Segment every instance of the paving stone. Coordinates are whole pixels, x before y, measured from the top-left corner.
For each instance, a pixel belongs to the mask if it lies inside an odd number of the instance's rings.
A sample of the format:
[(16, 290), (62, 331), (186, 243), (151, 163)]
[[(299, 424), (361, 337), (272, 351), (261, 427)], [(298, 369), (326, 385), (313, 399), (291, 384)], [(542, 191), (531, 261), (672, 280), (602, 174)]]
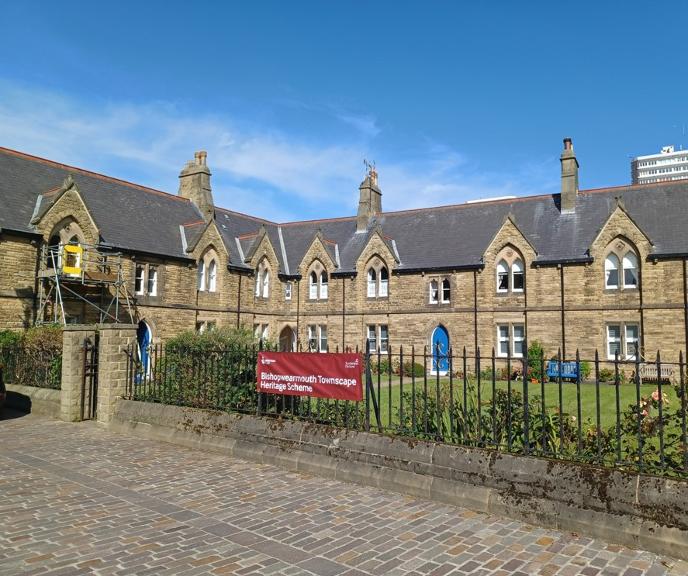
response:
[(273, 467), (112, 433), (92, 423), (69, 424), (28, 416), (1, 421), (0, 428), (0, 491), (0, 575), (21, 574), (95, 574), (101, 576), (173, 574), (187, 576), (206, 574), (255, 574), (281, 576), (407, 576), (459, 574), (478, 576), (597, 576), (688, 576), (688, 563), (592, 539), (374, 489), (289, 472)]

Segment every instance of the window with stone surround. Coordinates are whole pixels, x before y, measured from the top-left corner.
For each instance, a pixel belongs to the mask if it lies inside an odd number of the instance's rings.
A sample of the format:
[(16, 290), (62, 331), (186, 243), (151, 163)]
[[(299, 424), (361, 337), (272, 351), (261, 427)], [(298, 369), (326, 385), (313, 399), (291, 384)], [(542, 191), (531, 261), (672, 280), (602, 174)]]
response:
[(510, 356), (514, 358), (519, 358), (523, 357), (524, 353), (525, 329), (524, 324), (518, 323), (505, 323), (497, 325), (497, 356), (502, 357), (506, 357)]
[(496, 273), (496, 289), (497, 293), (506, 294), (522, 294), (525, 289), (525, 269), (524, 260), (521, 254), (512, 246), (506, 246), (501, 250), (497, 256)]
[(156, 264), (137, 262), (134, 268), (134, 295), (142, 297), (154, 297), (159, 296), (160, 290), (160, 279), (159, 270), (160, 266)]
[(634, 247), (625, 239), (618, 237), (612, 241), (605, 252), (604, 263), (604, 284), (605, 290), (634, 290), (639, 288), (639, 262), (638, 255)]
[(270, 284), (270, 266), (266, 258), (263, 258), (259, 263), (256, 269), (255, 276), (255, 297), (265, 299), (269, 298)]
[(639, 344), (639, 324), (635, 322), (614, 322), (606, 324), (606, 342), (607, 356), (609, 360), (615, 360), (617, 353), (620, 360), (635, 360)]
[(451, 283), (449, 278), (445, 277), (430, 277), (428, 285), (428, 300), (429, 304), (449, 304), (451, 300)]
[(368, 350), (372, 353), (380, 352), (382, 354), (387, 354), (389, 347), (389, 336), (388, 325), (384, 324), (374, 325), (367, 325), (367, 332)]
[(328, 287), (329, 275), (324, 265), (319, 260), (315, 260), (311, 265), (309, 275), (308, 273), (309, 290), (308, 294), (309, 300), (327, 300), (329, 296)]
[(366, 294), (368, 298), (387, 298), (389, 295), (389, 270), (385, 263), (379, 256), (375, 256), (371, 260), (366, 268)]
[(328, 348), (327, 337), (327, 325), (318, 325), (314, 324), (307, 327), (308, 345), (309, 351), (316, 352), (327, 352)]
[(219, 260), (217, 254), (213, 248), (208, 248), (200, 258), (197, 267), (197, 289), (200, 293), (205, 291), (212, 293), (217, 291), (218, 262)]

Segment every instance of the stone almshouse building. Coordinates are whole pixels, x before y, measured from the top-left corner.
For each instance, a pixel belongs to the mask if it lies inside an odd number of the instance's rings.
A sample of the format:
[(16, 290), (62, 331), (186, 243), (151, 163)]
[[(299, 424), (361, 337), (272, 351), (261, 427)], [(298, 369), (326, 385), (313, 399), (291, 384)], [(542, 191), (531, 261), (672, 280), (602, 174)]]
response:
[[(177, 196), (0, 147), (0, 328), (20, 328), (55, 317), (58, 298), (49, 277), (65, 264), (76, 265), (76, 272), (63, 275), (62, 306), (56, 318), (68, 322), (96, 322), (116, 317), (129, 322), (127, 300), (134, 319), (150, 339), (163, 340), (185, 330), (244, 325), (288, 348), (298, 344), (318, 349), (362, 346), (367, 338), (383, 348), (448, 342), (453, 348), (520, 355), (526, 340), (540, 339), (549, 355), (560, 347), (569, 358), (578, 347), (583, 357), (633, 354), (636, 344), (650, 357), (660, 348), (666, 360), (675, 360), (686, 345), (688, 314), (686, 263), (688, 256), (688, 181), (578, 191), (578, 165), (570, 139), (566, 139), (561, 157), (561, 193), (398, 212), (384, 212), (374, 170), (361, 183), (357, 216), (280, 224), (214, 206), (205, 152), (200, 152), (182, 169)], [(94, 247), (73, 256), (63, 251), (69, 244)], [(117, 284), (122, 294), (114, 309), (108, 302)], [(123, 254), (116, 273), (109, 250)], [(49, 261), (46, 246), (56, 246), (57, 260)], [(106, 315), (77, 297), (96, 302)]]

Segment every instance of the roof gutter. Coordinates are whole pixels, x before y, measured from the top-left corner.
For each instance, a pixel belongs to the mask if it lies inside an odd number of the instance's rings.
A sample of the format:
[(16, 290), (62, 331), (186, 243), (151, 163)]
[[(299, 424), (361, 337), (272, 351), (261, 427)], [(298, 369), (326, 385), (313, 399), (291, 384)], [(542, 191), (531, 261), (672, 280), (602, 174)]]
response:
[(407, 268), (399, 268), (393, 271), (398, 274), (413, 274), (426, 272), (449, 272), (456, 271), (479, 270), (484, 269), (485, 265), (481, 263), (479, 264), (475, 264), (452, 266), (425, 267)]
[(646, 261), (650, 262), (664, 260), (679, 260), (683, 259), (688, 258), (688, 252), (675, 252), (673, 253), (656, 253), (650, 254), (646, 257)]
[(9, 228), (4, 228), (0, 227), (0, 234), (7, 233), (31, 237), (42, 237), (41, 233), (25, 230)]
[(553, 259), (547, 260), (536, 260), (531, 263), (537, 267), (545, 267), (563, 265), (579, 265), (592, 263), (595, 258), (588, 256), (584, 257), (570, 258)]

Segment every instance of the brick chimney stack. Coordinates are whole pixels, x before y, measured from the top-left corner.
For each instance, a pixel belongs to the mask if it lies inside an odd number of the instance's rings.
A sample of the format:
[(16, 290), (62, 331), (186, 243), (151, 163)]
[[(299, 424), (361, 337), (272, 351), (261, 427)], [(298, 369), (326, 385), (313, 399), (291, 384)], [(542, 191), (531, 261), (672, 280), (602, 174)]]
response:
[(578, 175), (579, 164), (575, 155), (573, 145), (571, 138), (563, 138), (564, 149), (560, 157), (561, 165), (561, 188), (560, 207), (561, 213), (571, 213), (575, 212), (576, 198), (579, 190)]
[(374, 167), (370, 165), (368, 174), (359, 187), (359, 203), (357, 217), (357, 233), (366, 231), (372, 219), (382, 212), (381, 201), (382, 192), (378, 186), (378, 175)]
[(207, 165), (207, 151), (199, 151), (194, 154), (194, 160), (186, 163), (179, 176), (180, 182), (178, 195), (191, 200), (196, 206), (202, 214), (205, 221), (208, 222), (214, 218), (214, 205), (210, 182), (211, 173)]

